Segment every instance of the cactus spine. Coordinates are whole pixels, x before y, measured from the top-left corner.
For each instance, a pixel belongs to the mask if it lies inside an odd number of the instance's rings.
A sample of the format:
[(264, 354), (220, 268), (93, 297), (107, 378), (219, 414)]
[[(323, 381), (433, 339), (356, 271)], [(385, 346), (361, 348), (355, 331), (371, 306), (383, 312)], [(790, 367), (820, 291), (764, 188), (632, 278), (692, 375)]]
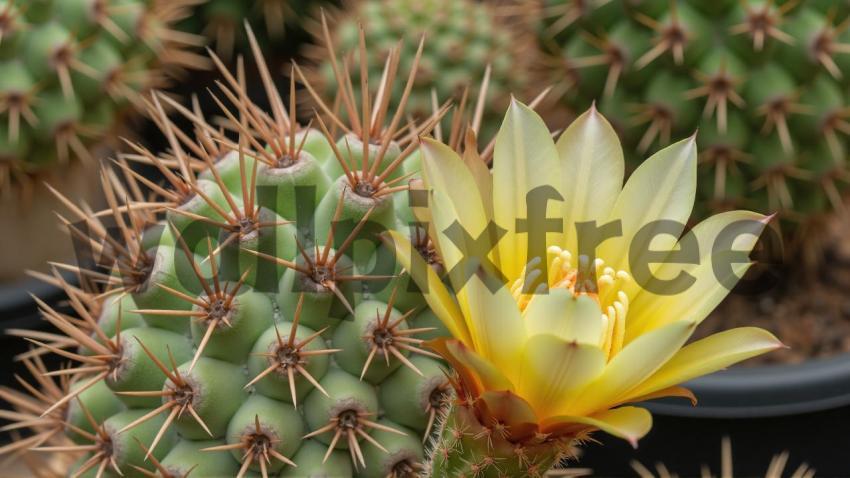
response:
[[(295, 114), (298, 67), (294, 67), (288, 105), (275, 87), (252, 31), (247, 32), (271, 108), (267, 113), (246, 97), (243, 68), (231, 74), (215, 56), (225, 80), (215, 98), (233, 136), (206, 122), (196, 103), (191, 109), (157, 93), (146, 104), (169, 143), (168, 152), (158, 155), (137, 144), (100, 177), (110, 208), (96, 214), (63, 198), (71, 215), (63, 220), (74, 238), (92, 250), (93, 263), (59, 267), (46, 280), (66, 287), (75, 315), (67, 315), (40, 303), (44, 317), (60, 331), (56, 333), (18, 331), (35, 346), (25, 359), (38, 382), (30, 389), (36, 397), (12, 401), (24, 415), (15, 415), (21, 426), (29, 423), (36, 433), (5, 451), (73, 454), (78, 460), (69, 477), (130, 476), (413, 476), (424, 467), (424, 444), (445, 401), (449, 382), (436, 355), (422, 348), (422, 335), (438, 333), (419, 293), (395, 285), (398, 270), (381, 262), (392, 255), (376, 237), (384, 229), (408, 230), (407, 190), (411, 175), (401, 165), (417, 153), (419, 135), (429, 133), (441, 116), (408, 125), (404, 97), (397, 111), (384, 101), (371, 108), (375, 93), (392, 89), (400, 59), (396, 51), (380, 81), (363, 80), (362, 89), (341, 98), (351, 113), (344, 121), (316, 96), (314, 100), (326, 114), (315, 118), (314, 127), (298, 125)], [(146, 179), (128, 167), (128, 160), (147, 162), (161, 171), (165, 185)], [(72, 361), (72, 366), (47, 372), (40, 360), (48, 352)], [(194, 123), (194, 132), (180, 131), (165, 112), (169, 106)], [(83, 284), (79, 289), (61, 279), (60, 268), (78, 272)]]

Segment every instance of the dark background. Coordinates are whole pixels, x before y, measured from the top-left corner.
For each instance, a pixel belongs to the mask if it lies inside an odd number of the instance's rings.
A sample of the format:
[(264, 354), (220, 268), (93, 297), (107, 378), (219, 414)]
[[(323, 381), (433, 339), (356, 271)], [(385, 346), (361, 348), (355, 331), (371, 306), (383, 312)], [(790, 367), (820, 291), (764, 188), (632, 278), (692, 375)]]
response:
[(670, 471), (682, 477), (700, 476), (700, 466), (704, 464), (709, 466), (714, 476), (720, 476), (721, 439), (725, 436), (731, 438), (735, 477), (763, 477), (773, 456), (786, 450), (790, 453), (784, 476), (790, 476), (803, 461), (814, 468), (818, 477), (850, 477), (850, 406), (837, 409), (808, 414), (783, 417), (750, 419), (715, 419), (674, 417), (655, 415), (653, 429), (634, 450), (627, 442), (608, 436), (596, 435), (602, 445), (588, 444), (579, 466), (593, 469), (596, 476), (616, 477), (636, 475), (628, 463), (636, 459), (652, 470), (656, 462), (663, 462)]

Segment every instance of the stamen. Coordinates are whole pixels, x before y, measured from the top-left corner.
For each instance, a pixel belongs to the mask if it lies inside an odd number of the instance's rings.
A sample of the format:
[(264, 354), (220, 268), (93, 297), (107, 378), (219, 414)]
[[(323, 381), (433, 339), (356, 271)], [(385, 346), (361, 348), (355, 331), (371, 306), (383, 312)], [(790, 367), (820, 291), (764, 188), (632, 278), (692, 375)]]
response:
[(578, 257), (578, 264), (573, 264), (572, 253), (557, 246), (551, 246), (546, 249), (550, 264), (547, 271), (548, 283), (537, 286), (532, 294), (523, 290), (529, 281), (534, 282), (543, 272), (540, 267), (542, 261), (537, 258), (529, 262), (518, 279), (511, 285), (511, 292), (523, 312), (536, 295), (546, 293), (546, 289), (566, 289), (577, 297), (582, 295), (593, 298), (603, 311), (600, 318), (603, 324), (603, 331), (599, 341), (609, 360), (622, 349), (629, 303), (628, 295), (622, 290), (631, 280), (630, 274), (623, 270), (617, 270), (609, 265), (601, 258), (595, 258), (592, 262), (588, 256), (582, 255)]

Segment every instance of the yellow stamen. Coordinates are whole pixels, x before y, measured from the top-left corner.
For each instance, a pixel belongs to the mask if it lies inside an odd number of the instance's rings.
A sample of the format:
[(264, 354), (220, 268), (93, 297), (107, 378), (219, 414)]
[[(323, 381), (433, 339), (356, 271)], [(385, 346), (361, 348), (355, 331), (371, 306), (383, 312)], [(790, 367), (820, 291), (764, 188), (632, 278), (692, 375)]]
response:
[(590, 268), (589, 259), (585, 256), (580, 256), (577, 265), (573, 264), (572, 253), (557, 246), (550, 246), (547, 250), (549, 265), (547, 273), (548, 281), (536, 287), (533, 293), (527, 292), (526, 282), (539, 275), (539, 263), (529, 264), (520, 276), (511, 286), (511, 291), (520, 309), (524, 311), (536, 293), (542, 292), (546, 285), (550, 289), (567, 289), (576, 296), (585, 295), (594, 299), (603, 311), (600, 318), (605, 326), (599, 342), (610, 361), (623, 347), (626, 320), (629, 302), (628, 297), (623, 290), (626, 283), (632, 280), (627, 271), (618, 270), (606, 265), (603, 259), (597, 258), (593, 261), (592, 273), (588, 273)]

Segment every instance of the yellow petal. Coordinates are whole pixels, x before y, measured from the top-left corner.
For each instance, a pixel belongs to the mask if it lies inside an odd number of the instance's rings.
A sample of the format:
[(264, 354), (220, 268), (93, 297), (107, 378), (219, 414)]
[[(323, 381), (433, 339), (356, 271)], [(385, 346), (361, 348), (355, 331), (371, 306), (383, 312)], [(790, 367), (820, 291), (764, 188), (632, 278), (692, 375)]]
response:
[(421, 290), (426, 301), (437, 317), (443, 322), (454, 337), (466, 344), (471, 346), (472, 342), (464, 318), (449, 292), (436, 273), (413, 247), (408, 238), (396, 231), (390, 231), (382, 238), (389, 248), (394, 251), (396, 259), (410, 273), (411, 277)]
[(430, 201), (436, 200), (440, 201), (432, 211), (433, 226), (430, 237), (434, 237), (435, 229), (440, 233), (439, 243), (443, 258), (448, 269), (452, 268), (462, 256), (455, 253), (457, 247), (441, 234), (456, 221), (462, 225), (474, 239), (485, 227), (488, 219), (476, 179), (464, 161), (449, 147), (432, 139), (423, 139), (421, 144), (423, 172), (427, 188), (436, 192), (428, 197)]
[(601, 346), (603, 339), (604, 326), (599, 305), (590, 297), (583, 295), (576, 297), (567, 289), (551, 289), (548, 294), (535, 294), (524, 311), (524, 317), (527, 334), (531, 336), (541, 334), (551, 334), (567, 341), (575, 341), (580, 343)]
[[(437, 241), (446, 267), (451, 271), (460, 261), (470, 258), (480, 257), (485, 253), (476, 249), (474, 242), (484, 229), (487, 221), (475, 179), (465, 163), (448, 147), (433, 141), (422, 141), (424, 174), (432, 189), (430, 197), (430, 210)], [(509, 377), (513, 377), (524, 334), (524, 328), (516, 303), (507, 288), (491, 293), (478, 278), (469, 278), (462, 274), (451, 277), (471, 341), (467, 343), (482, 356), (495, 362)], [(446, 231), (458, 225), (462, 226), (468, 238), (461, 240), (456, 237), (450, 238)]]
[[(748, 252), (753, 248), (765, 225), (765, 216), (750, 211), (730, 211), (713, 216), (701, 222), (682, 238), (677, 249), (681, 249), (683, 244), (696, 243), (699, 251), (699, 264), (687, 264), (665, 263), (654, 272), (654, 276), (662, 280), (670, 280), (684, 271), (694, 277), (695, 282), (678, 294), (666, 294), (662, 291), (641, 290), (631, 300), (627, 325), (627, 342), (641, 334), (677, 320), (684, 320), (700, 322), (719, 304), (750, 265), (746, 263), (732, 264), (731, 270), (725, 270), (722, 277), (715, 272), (714, 261), (721, 260), (729, 254), (730, 250)], [(731, 247), (719, 247), (722, 243), (719, 239), (721, 235), (725, 238), (736, 237)]]
[[(401, 206), (397, 203), (396, 206), (401, 207), (409, 206), (415, 220), (422, 223), (429, 225), (432, 223), (431, 216), (431, 212), (427, 201), (416, 201), (412, 200), (413, 195), (418, 195), (429, 196), (428, 188), (426, 188), (424, 181), (417, 181), (411, 180), (408, 184), (410, 188), (407, 196), (404, 200), (405, 204)], [(416, 154), (419, 154), (418, 149)]]
[(467, 325), (476, 352), (498, 366), (509, 379), (515, 380), (519, 366), (518, 358), (521, 354), (525, 338), (525, 327), (516, 302), (506, 285), (499, 287), (492, 293), (478, 275), (474, 275), (467, 280), (461, 292), (468, 309), (464, 311), (467, 321)]
[(521, 376), (515, 383), (518, 391), (532, 406), (538, 415), (542, 417), (552, 415), (574, 400), (578, 391), (601, 373), (605, 366), (605, 354), (596, 346), (566, 341), (553, 335), (544, 334), (530, 337), (525, 346)]
[(673, 397), (684, 398), (688, 399), (691, 403), (692, 406), (696, 406), (698, 402), (696, 397), (691, 390), (680, 386), (674, 386), (666, 388), (647, 394), (637, 396), (626, 399), (623, 403), (630, 402), (636, 403), (663, 398)]
[[(429, 224), (429, 234), (435, 244), (447, 271), (451, 271), (456, 265), (466, 258), (472, 258), (479, 257), (474, 248), (474, 239), (481, 233), (481, 229), (474, 229), (471, 224), (461, 222), (451, 200), (443, 190), (430, 190), (429, 195), (429, 210), (431, 218), (431, 224)], [(471, 239), (467, 240), (465, 235), (453, 236), (454, 240), (446, 233), (459, 223)], [(451, 285), (456, 289), (464, 284), (461, 283)]]
[(561, 410), (562, 414), (577, 415), (586, 415), (619, 403), (676, 354), (693, 332), (697, 324), (682, 321), (678, 321), (648, 333), (639, 337), (622, 349), (608, 364), (598, 378), (585, 387), (576, 401), (570, 408)]
[(449, 344), (454, 343), (458, 344), (458, 347), (466, 347), (463, 343), (457, 340), (444, 337), (438, 337), (425, 343), (427, 347), (433, 350), (445, 359), (450, 366), (453, 373), (461, 386), (476, 396), (484, 391), (484, 387), (481, 380), (478, 376), (477, 371), (469, 366), (463, 361), (455, 356), (454, 348), (449, 348)]
[(684, 347), (656, 372), (630, 394), (636, 397), (649, 394), (716, 371), (747, 359), (782, 347), (783, 345), (775, 336), (765, 330), (753, 327), (742, 327), (721, 332), (695, 342)]
[(442, 340), (437, 340), (428, 343), (457, 369), (464, 370), (471, 374), (480, 385), (480, 392), (488, 390), (497, 391), (514, 391), (514, 386), (510, 381), (493, 363), (458, 341)]
[[(528, 233), (516, 233), (516, 221), (528, 218), (527, 211), (527, 193), (540, 186), (550, 185), (556, 189), (560, 189), (560, 171), (558, 155), (549, 131), (542, 120), (533, 110), (514, 100), (508, 110), (495, 142), (493, 170), (493, 209), (496, 223), (508, 232), (498, 245), (502, 273), (510, 279), (516, 279), (527, 262)], [(560, 202), (548, 201), (548, 218), (560, 218)], [(545, 260), (545, 250), (540, 252)], [(542, 210), (531, 213), (542, 214)], [(560, 239), (559, 235), (553, 237)]]
[(562, 416), (546, 420), (543, 425), (543, 431), (557, 430), (559, 426), (567, 425), (571, 423), (578, 423), (588, 425), (628, 441), (633, 447), (637, 447), (637, 441), (648, 433), (652, 426), (652, 416), (647, 410), (637, 407), (626, 406), (601, 412), (591, 416)]
[(492, 205), (492, 196), (493, 180), (491, 171), (486, 162), (480, 156), (477, 149), (477, 144), (474, 138), (468, 136), (462, 159), (470, 171), (477, 184), (488, 218), (493, 218)]
[(603, 222), (609, 215), (623, 184), (624, 170), (623, 152), (617, 135), (606, 119), (598, 112), (594, 106), (575, 120), (564, 132), (556, 143), (561, 165), (561, 173), (565, 202), (564, 206), (565, 240), (566, 249), (575, 254), (577, 250), (575, 230), (575, 223), (594, 220)]
[[(647, 249), (647, 241), (634, 241), (636, 233), (649, 223), (655, 224), (646, 231), (658, 231), (662, 225), (661, 220), (672, 221), (680, 226), (671, 230), (672, 234), (659, 235), (650, 242), (654, 250), (670, 250), (675, 244), (690, 215), (693, 206), (696, 188), (697, 154), (695, 137), (691, 137), (661, 150), (642, 163), (631, 175), (617, 199), (608, 221), (620, 221), (622, 225), (622, 236), (605, 240), (599, 247), (598, 257), (616, 269), (630, 271), (628, 265), (630, 248)], [(637, 259), (641, 258), (644, 254), (637, 254)]]

